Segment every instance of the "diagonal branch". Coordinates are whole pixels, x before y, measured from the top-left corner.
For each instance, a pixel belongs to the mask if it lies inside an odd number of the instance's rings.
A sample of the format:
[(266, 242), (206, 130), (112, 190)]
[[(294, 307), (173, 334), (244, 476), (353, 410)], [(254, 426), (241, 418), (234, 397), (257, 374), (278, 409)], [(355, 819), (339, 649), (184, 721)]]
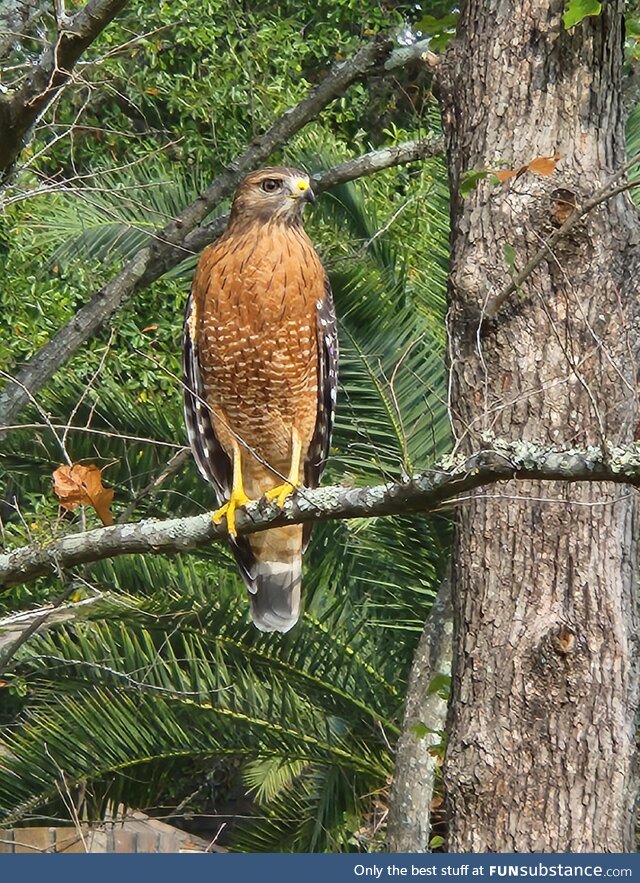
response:
[[(379, 172), (389, 168), (444, 155), (444, 143), (440, 137), (427, 137), (423, 139), (408, 142), (392, 147), (374, 150), (325, 170), (311, 174), (314, 192), (320, 194), (332, 188)], [(226, 227), (230, 215), (224, 214), (210, 223), (197, 228), (185, 238), (184, 247), (190, 251), (197, 253), (219, 236)]]
[[(363, 488), (326, 487), (297, 494), (281, 510), (264, 499), (250, 504), (238, 514), (237, 525), (240, 534), (248, 534), (283, 525), (335, 519), (358, 518), (432, 511), (479, 487), (513, 479), (607, 482), (640, 485), (640, 443), (619, 447), (576, 449), (490, 439), (486, 448), (452, 466), (437, 467), (420, 474), (408, 481)], [(0, 556), (0, 588), (32, 581), (39, 576), (60, 572), (74, 566), (126, 554), (172, 553), (185, 551), (226, 539), (226, 526), (213, 524), (209, 512), (197, 516), (112, 526), (66, 536), (45, 546), (31, 545)]]
[(52, 46), (48, 47), (21, 86), (15, 92), (0, 96), (0, 180), (6, 179), (37, 120), (52, 102), (62, 87), (70, 80), (74, 67), (84, 52), (96, 39), (120, 11), (125, 7), (127, 0), (91, 0), (60, 29)]
[[(232, 192), (238, 180), (249, 170), (265, 160), (269, 154), (329, 102), (338, 86), (334, 83), (331, 89), (327, 88), (317, 100), (307, 106), (304, 114), (298, 111), (302, 104), (282, 118), (288, 124), (284, 130), (278, 122), (278, 135), (273, 134), (275, 127), (260, 140), (253, 142), (249, 149), (214, 181), (209, 188), (174, 221), (156, 234), (152, 241), (138, 252), (117, 276), (101, 288), (74, 316), (20, 371), (0, 394), (0, 435), (3, 425), (11, 425), (19, 413), (67, 361), (125, 304), (137, 293), (182, 261), (188, 254), (196, 253), (220, 235), (226, 225), (227, 215), (201, 227), (196, 226), (215, 206)], [(442, 154), (443, 148), (440, 139), (428, 138), (369, 153), (314, 175), (316, 192), (394, 166)], [(379, 51), (377, 43), (366, 46), (352, 61), (367, 50), (363, 58), (349, 70), (348, 76), (354, 78), (367, 66), (372, 66)], [(340, 89), (345, 88), (343, 74)]]

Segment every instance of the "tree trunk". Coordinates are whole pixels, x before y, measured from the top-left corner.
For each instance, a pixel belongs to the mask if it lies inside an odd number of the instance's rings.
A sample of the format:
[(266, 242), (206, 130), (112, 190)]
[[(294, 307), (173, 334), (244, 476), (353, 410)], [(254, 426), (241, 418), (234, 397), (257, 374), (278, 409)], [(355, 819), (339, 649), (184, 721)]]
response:
[[(508, 438), (574, 444), (631, 441), (638, 421), (636, 369), (638, 362), (638, 222), (629, 197), (619, 194), (589, 213), (501, 306), (493, 320), (484, 321), (497, 296), (570, 212), (573, 201), (579, 206), (625, 165), (621, 92), (623, 29), (621, 0), (602, 3), (602, 12), (567, 31), (562, 24), (563, 0), (469, 0), (462, 4), (458, 35), (443, 69), (442, 97), (452, 190), (452, 263), (449, 318), (452, 417), (460, 451), (476, 450), (483, 430)], [(459, 507), (453, 557), (454, 639), (453, 684), (445, 778), (450, 816), (450, 851), (626, 851), (634, 849), (634, 814), (638, 785), (634, 763), (638, 678), (636, 659), (637, 504), (635, 491), (623, 485), (530, 482), (509, 482), (476, 492)], [(463, 171), (523, 167), (536, 158), (560, 153), (560, 158), (550, 178), (528, 171), (497, 186), (487, 177), (464, 199), (459, 191)]]

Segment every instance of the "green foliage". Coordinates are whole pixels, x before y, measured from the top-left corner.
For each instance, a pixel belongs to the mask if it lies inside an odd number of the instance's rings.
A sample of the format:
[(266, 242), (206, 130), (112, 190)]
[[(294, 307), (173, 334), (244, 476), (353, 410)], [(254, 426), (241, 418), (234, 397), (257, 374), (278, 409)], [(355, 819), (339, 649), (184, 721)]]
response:
[[(386, 800), (409, 663), (448, 557), (449, 529), (445, 519), (408, 516), (318, 525), (304, 561), (305, 613), (299, 627), (286, 636), (261, 635), (248, 622), (246, 594), (227, 548), (217, 545), (172, 558), (129, 556), (91, 565), (67, 577), (74, 590), (73, 621), (54, 627), (22, 646), (0, 689), (0, 812), (3, 823), (66, 815), (69, 795), (87, 817), (100, 818), (113, 806), (194, 810), (189, 795), (222, 769), (248, 797), (253, 815), (234, 835), (233, 849), (299, 851), (373, 850), (382, 848), (375, 815)], [(189, 203), (259, 133), (365, 39), (379, 32), (428, 37), (435, 52), (444, 49), (456, 28), (457, 8), (448, 1), (425, 6), (322, 0), (315, 4), (133, 0), (89, 52), (75, 83), (39, 124), (0, 221), (4, 321), (0, 327), (0, 370), (7, 372), (36, 352), (165, 222)], [(449, 445), (443, 323), (448, 265), (448, 196), (443, 163), (432, 160), (332, 189), (306, 221), (331, 277), (339, 317), (342, 358), (337, 424), (326, 481), (367, 484), (410, 475), (442, 454)], [(60, 513), (50, 489), (51, 473), (63, 459), (96, 463), (115, 492), (115, 517), (162, 518), (209, 510), (215, 500), (189, 460), (147, 492), (185, 442), (181, 402), (179, 341), (183, 307), (197, 255), (187, 255), (178, 267), (138, 295), (52, 382), (23, 419), (29, 428), (10, 430), (0, 449), (2, 546), (14, 548), (98, 525), (93, 512)], [(357, 84), (272, 158), (316, 171), (383, 143), (394, 144), (438, 130), (439, 121), (428, 83), (401, 81), (388, 93), (378, 84)], [(58, 579), (44, 579), (0, 594), (2, 614), (41, 604), (61, 593)], [(6, 84), (41, 51), (37, 39), (24, 39), (16, 48)], [(600, 12), (600, 4), (569, 0), (563, 17), (566, 29)], [(630, 155), (640, 153), (640, 115), (636, 107), (627, 123)], [(462, 175), (460, 193), (467, 197), (490, 172), (473, 170)], [(451, 681), (438, 675), (428, 690), (446, 700)], [(631, 15), (627, 30), (631, 59), (639, 34)], [(50, 14), (41, 21), (43, 35), (55, 33)], [(504, 261), (514, 267), (514, 249), (505, 242)], [(419, 722), (413, 732), (422, 739), (433, 730)]]
[[(225, 757), (239, 762), (261, 820), (246, 825), (237, 835), (236, 848), (323, 850), (374, 848), (375, 843), (352, 839), (371, 809), (371, 794), (386, 786), (402, 700), (402, 688), (413, 646), (437, 585), (447, 548), (447, 525), (416, 517), (321, 525), (306, 556), (305, 587), (308, 615), (295, 635), (276, 642), (248, 627), (245, 594), (227, 552), (218, 546), (173, 562), (151, 558), (118, 559), (93, 566), (82, 573), (90, 597), (97, 591), (106, 598), (71, 627), (60, 627), (26, 646), (9, 681), (22, 687), (7, 748), (17, 759), (0, 772), (0, 800), (6, 820), (64, 813), (58, 790), (60, 768), (72, 793), (88, 780), (92, 783), (86, 814), (101, 817), (110, 801), (152, 809), (160, 794), (171, 796), (190, 768), (202, 777)], [(330, 270), (341, 319), (344, 359), (340, 414), (328, 481), (349, 474), (360, 482), (402, 474), (441, 451), (448, 441), (441, 339), (432, 330), (443, 308), (445, 257), (435, 258), (428, 288), (419, 273), (411, 273), (412, 249), (398, 246), (405, 232), (370, 214), (373, 199), (392, 217), (407, 198), (391, 174), (372, 184), (351, 185), (322, 200), (321, 216), (310, 220), (329, 255), (341, 244)], [(171, 447), (183, 439), (176, 338), (188, 272), (151, 288), (123, 317), (112, 343), (96, 343), (41, 398), (41, 406), (56, 420), (96, 431), (70, 431), (63, 442), (70, 458), (106, 465), (105, 480), (115, 490), (116, 517), (164, 467)], [(48, 489), (51, 471), (61, 459), (61, 443), (44, 424), (39, 431), (11, 433), (0, 454), (27, 519), (9, 522), (5, 540), (15, 546), (33, 537), (45, 539), (83, 527), (80, 512), (60, 519)], [(73, 227), (73, 211), (61, 211), (56, 229), (35, 228), (41, 250), (68, 273), (88, 261), (121, 261), (130, 245), (126, 206), (119, 205), (117, 180), (110, 180), (114, 208), (121, 212), (120, 228), (88, 236), (110, 212), (106, 193), (84, 218), (85, 229)], [(167, 482), (160, 493), (140, 501), (134, 517), (187, 514), (214, 502), (190, 463)], [(431, 169), (413, 182), (426, 188), (429, 210), (403, 218), (418, 239), (429, 238), (445, 255), (446, 192), (433, 189)], [(9, 608), (44, 599), (59, 588), (44, 580), (29, 596), (12, 592), (2, 597)], [(141, 330), (151, 321), (159, 328), (149, 335)], [(96, 731), (105, 750), (95, 751)], [(42, 422), (35, 410), (28, 419)]]
[(459, 189), (460, 195), (464, 198), (474, 191), (480, 182), (488, 177), (491, 173), (487, 170), (467, 170), (461, 176)]
[(441, 52), (445, 50), (454, 36), (458, 21), (458, 13), (457, 10), (438, 18), (431, 14), (426, 14), (416, 22), (415, 27), (418, 32), (421, 36), (430, 38), (430, 50), (437, 52)]
[(588, 17), (601, 15), (602, 5), (598, 0), (567, 0), (563, 17), (563, 22), (564, 26), (567, 30), (574, 27)]
[(443, 700), (448, 701), (451, 687), (451, 677), (442, 673), (437, 673), (431, 680), (428, 686), (427, 691), (428, 695), (438, 694)]
[[(413, 516), (318, 525), (305, 558), (305, 617), (293, 634), (262, 636), (248, 623), (246, 595), (229, 552), (219, 545), (174, 558), (127, 557), (88, 566), (73, 574), (73, 622), (56, 626), (22, 647), (2, 687), (0, 809), (4, 823), (66, 814), (65, 798), (85, 796), (81, 812), (98, 819), (113, 805), (175, 808), (222, 767), (246, 789), (256, 816), (236, 833), (235, 849), (318, 851), (381, 848), (371, 819), (385, 798), (411, 655), (443, 570), (449, 542), (447, 521)], [(3, 372), (31, 356), (170, 218), (175, 216), (255, 136), (320, 80), (327, 68), (379, 31), (405, 34), (416, 18), (432, 14), (440, 23), (421, 22), (434, 41), (452, 31), (451, 4), (435, 2), (429, 10), (342, 0), (308, 6), (209, 0), (200, 4), (135, 0), (90, 50), (77, 83), (38, 127), (0, 225), (0, 257), (5, 282), (0, 347)], [(329, 270), (340, 321), (342, 357), (337, 426), (326, 481), (367, 484), (410, 474), (443, 452), (449, 443), (443, 331), (448, 253), (448, 200), (445, 169), (434, 160), (338, 188), (324, 195), (306, 224)], [(173, 271), (139, 294), (53, 381), (23, 418), (29, 428), (10, 430), (0, 449), (3, 547), (12, 548), (97, 526), (93, 511), (61, 514), (51, 492), (51, 473), (63, 459), (96, 463), (115, 492), (113, 515), (132, 519), (186, 515), (213, 507), (213, 495), (189, 461), (144, 495), (185, 441), (181, 403), (179, 338), (183, 307), (197, 255), (190, 255)], [(315, 171), (369, 149), (383, 137), (394, 144), (438, 130), (437, 114), (427, 97), (424, 117), (359, 83), (272, 158)], [(41, 604), (61, 593), (59, 580), (44, 579), (0, 594), (3, 614)], [(26, 40), (16, 50), (15, 64), (32, 62), (39, 46)], [(62, 131), (74, 120), (73, 138)]]
[(505, 264), (509, 267), (513, 269), (515, 265), (515, 251), (513, 247), (510, 243), (504, 243), (503, 248), (503, 252)]
[[(252, 787), (260, 786), (260, 770), (265, 773), (258, 799), (274, 802), (291, 778), (306, 773), (310, 763), (319, 771), (337, 766), (348, 779), (352, 774), (369, 788), (389, 774), (391, 760), (387, 745), (396, 733), (402, 694), (388, 678), (395, 672), (373, 630), (362, 622), (338, 636), (323, 623), (307, 620), (301, 629), (276, 643), (247, 624), (243, 605), (234, 600), (234, 581), (218, 577), (213, 595), (205, 562), (148, 559), (144, 562), (121, 560), (95, 566), (93, 577), (96, 585), (108, 585), (118, 593), (85, 610), (84, 618), (33, 640), (16, 669), (27, 690), (25, 708), (16, 725), (5, 733), (3, 746), (10, 753), (0, 772), (0, 807), (5, 821), (55, 809), (60, 770), (64, 770), (66, 786), (72, 793), (87, 779), (92, 781), (91, 798), (84, 810), (91, 816), (100, 816), (110, 801), (148, 807), (188, 760), (209, 760), (226, 755), (252, 760), (246, 767), (245, 778)], [(146, 583), (147, 597), (139, 591), (139, 583)]]

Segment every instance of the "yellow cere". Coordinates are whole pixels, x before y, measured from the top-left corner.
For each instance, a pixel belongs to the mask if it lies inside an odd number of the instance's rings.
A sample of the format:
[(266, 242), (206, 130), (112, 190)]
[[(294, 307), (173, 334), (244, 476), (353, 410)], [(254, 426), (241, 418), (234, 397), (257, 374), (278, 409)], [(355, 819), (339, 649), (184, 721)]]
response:
[(309, 187), (309, 182), (303, 179), (298, 179), (297, 186), (298, 190), (302, 192), (306, 191)]

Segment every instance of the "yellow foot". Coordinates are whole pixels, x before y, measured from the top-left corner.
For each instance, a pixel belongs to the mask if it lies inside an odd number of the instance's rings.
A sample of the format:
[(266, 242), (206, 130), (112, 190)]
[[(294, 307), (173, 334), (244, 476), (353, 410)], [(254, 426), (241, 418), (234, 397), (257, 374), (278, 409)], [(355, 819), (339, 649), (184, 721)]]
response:
[(220, 524), (223, 518), (226, 517), (229, 535), (234, 538), (237, 536), (235, 517), (236, 509), (244, 506), (251, 501), (245, 493), (233, 493), (228, 502), (212, 513), (212, 520), (214, 524)]
[(271, 502), (275, 501), (279, 508), (283, 507), (284, 503), (289, 496), (295, 492), (295, 486), (288, 482), (286, 482), (268, 491), (264, 495), (265, 499)]

